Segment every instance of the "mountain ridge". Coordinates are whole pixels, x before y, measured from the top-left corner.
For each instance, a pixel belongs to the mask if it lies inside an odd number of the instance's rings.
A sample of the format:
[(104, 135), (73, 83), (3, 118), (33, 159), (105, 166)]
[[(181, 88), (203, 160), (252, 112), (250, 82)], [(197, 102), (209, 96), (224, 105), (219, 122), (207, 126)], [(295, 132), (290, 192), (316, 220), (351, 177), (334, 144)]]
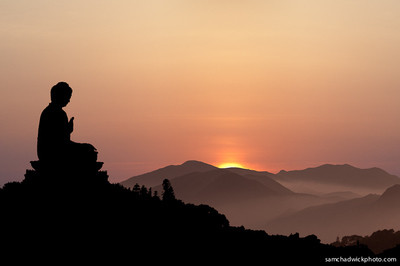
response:
[(385, 189), (394, 184), (400, 184), (400, 178), (394, 175), (392, 175), (380, 168), (375, 167), (363, 169), (362, 168), (358, 168), (348, 164), (334, 165), (336, 164), (324, 164), (316, 167), (308, 168), (301, 170), (286, 171), (282, 170), (274, 176), (276, 181), (289, 183), (292, 182), (312, 182), (324, 184), (338, 185), (354, 187), (355, 186), (366, 188), (376, 188)]
[(159, 169), (136, 176), (132, 177), (120, 182), (120, 184), (126, 187), (133, 187), (137, 183), (139, 183), (149, 187), (160, 185), (165, 178), (170, 179), (193, 172), (201, 172), (213, 170), (218, 168), (214, 166), (198, 161), (194, 160), (189, 160), (180, 165), (169, 165)]

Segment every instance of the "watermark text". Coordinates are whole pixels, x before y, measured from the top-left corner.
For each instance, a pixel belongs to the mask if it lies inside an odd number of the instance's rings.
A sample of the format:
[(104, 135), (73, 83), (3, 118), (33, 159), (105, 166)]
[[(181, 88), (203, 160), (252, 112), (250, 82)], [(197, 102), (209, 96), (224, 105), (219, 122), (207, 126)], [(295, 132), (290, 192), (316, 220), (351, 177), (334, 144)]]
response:
[(390, 258), (372, 257), (362, 257), (364, 256), (358, 257), (351, 257), (353, 256), (347, 257), (343, 257), (339, 256), (341, 257), (329, 257), (325, 258), (325, 263), (395, 263), (397, 262), (397, 258)]

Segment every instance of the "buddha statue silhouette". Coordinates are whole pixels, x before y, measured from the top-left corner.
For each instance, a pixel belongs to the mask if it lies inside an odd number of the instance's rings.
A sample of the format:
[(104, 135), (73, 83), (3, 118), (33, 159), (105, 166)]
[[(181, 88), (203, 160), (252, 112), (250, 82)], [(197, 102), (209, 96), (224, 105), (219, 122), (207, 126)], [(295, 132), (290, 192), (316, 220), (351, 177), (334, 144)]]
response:
[(69, 121), (67, 114), (62, 108), (66, 106), (70, 101), (72, 94), (72, 90), (66, 82), (60, 82), (51, 88), (51, 102), (43, 111), (40, 118), (37, 145), (37, 153), (40, 163), (48, 166), (55, 167), (62, 165), (67, 165), (73, 167), (96, 163), (97, 159), (97, 150), (93, 145), (85, 143), (78, 143), (71, 141), (71, 134), (74, 128), (74, 116)]

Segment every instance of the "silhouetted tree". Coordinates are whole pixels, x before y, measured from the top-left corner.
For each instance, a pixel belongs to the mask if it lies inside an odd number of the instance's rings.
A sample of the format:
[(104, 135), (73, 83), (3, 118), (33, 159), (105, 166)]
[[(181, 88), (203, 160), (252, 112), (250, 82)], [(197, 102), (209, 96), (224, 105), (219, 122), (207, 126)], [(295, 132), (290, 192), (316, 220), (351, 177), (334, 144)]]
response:
[(153, 199), (154, 198), (155, 198), (159, 199), (158, 192), (159, 191), (154, 191)]
[(163, 201), (167, 201), (176, 200), (173, 188), (169, 180), (168, 179), (164, 179), (162, 184), (163, 190), (162, 195), (162, 199)]
[(140, 186), (137, 182), (132, 189), (132, 191), (138, 194), (139, 194), (140, 190)]
[(142, 187), (140, 189), (140, 196), (143, 198), (147, 198), (148, 194), (148, 190), (147, 189), (143, 184)]

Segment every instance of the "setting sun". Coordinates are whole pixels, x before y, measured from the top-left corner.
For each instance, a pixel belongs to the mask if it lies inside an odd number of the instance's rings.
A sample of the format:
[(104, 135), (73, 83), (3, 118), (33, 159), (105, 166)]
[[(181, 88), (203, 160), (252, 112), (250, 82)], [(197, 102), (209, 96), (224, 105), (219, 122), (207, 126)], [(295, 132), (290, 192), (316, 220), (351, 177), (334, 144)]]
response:
[(219, 165), (219, 168), (244, 168), (244, 166), (238, 163), (223, 163)]

